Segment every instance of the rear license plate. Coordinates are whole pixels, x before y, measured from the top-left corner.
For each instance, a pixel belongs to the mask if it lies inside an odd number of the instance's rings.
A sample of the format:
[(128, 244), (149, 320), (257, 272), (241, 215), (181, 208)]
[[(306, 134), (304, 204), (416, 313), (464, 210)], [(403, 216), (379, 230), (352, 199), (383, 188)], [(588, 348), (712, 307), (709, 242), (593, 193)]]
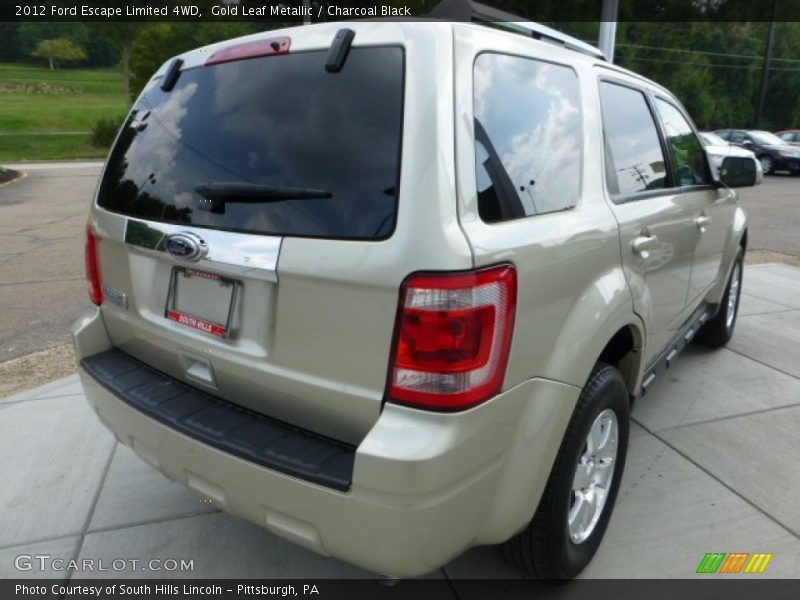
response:
[(166, 318), (221, 338), (227, 338), (230, 332), (238, 285), (236, 281), (216, 274), (187, 267), (175, 266), (172, 270), (165, 314)]

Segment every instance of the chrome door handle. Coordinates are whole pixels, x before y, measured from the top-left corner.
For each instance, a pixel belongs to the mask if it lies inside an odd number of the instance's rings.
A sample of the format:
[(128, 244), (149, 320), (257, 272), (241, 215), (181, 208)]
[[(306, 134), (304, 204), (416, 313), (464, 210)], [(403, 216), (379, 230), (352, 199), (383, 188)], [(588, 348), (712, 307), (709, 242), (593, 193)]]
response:
[(704, 233), (711, 221), (709, 217), (705, 216), (699, 216), (694, 219), (695, 226), (699, 229), (701, 233)]
[(634, 253), (646, 256), (647, 251), (654, 249), (658, 244), (658, 238), (654, 235), (649, 236), (641, 236), (634, 239), (631, 244), (632, 249)]

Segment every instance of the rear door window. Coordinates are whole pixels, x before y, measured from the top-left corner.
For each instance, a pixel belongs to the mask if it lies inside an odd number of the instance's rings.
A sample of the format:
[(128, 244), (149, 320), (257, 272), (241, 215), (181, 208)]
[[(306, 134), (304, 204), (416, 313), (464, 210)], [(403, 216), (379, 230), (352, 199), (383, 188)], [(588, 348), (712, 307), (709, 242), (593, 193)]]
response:
[(579, 198), (581, 182), (582, 126), (578, 80), (576, 73), (568, 67), (531, 59), (490, 53), (478, 55), (474, 65), (474, 102), (475, 152), (479, 216), (486, 222), (496, 222), (567, 209), (575, 206)]
[(604, 81), (600, 85), (603, 125), (609, 157), (609, 187), (612, 194), (627, 195), (666, 188), (667, 180), (666, 163), (655, 122), (644, 94), (639, 90)]
[(692, 127), (680, 111), (673, 105), (657, 97), (656, 102), (657, 109), (663, 124), (671, 156), (674, 164), (676, 183), (680, 187), (703, 185), (709, 185), (711, 181), (707, 166), (705, 151), (697, 138)]
[(394, 230), (399, 181), (404, 74), (404, 55), (400, 47), (353, 48), (341, 72), (329, 74), (325, 69), (327, 50), (258, 58), (185, 70), (170, 93), (155, 85), (137, 103), (115, 146), (99, 191), (98, 204), (105, 209), (143, 219), (243, 232), (295, 236), (355, 239), (382, 239)]

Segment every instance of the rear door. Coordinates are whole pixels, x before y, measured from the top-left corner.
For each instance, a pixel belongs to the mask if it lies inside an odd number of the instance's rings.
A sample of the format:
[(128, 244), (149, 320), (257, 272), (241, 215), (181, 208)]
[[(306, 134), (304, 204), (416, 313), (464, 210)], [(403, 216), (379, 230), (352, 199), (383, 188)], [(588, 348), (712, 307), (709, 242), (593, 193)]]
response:
[(616, 78), (601, 78), (599, 85), (605, 141), (606, 181), (613, 211), (619, 225), (623, 269), (633, 292), (634, 308), (646, 324), (646, 362), (663, 349), (675, 334), (682, 321), (691, 274), (693, 244), (696, 235), (691, 210), (683, 196), (672, 189), (672, 178), (666, 150), (662, 143), (648, 90), (631, 80)]
[(734, 194), (725, 187), (717, 188), (712, 177), (704, 150), (688, 117), (674, 101), (658, 94), (655, 99), (656, 111), (660, 118), (669, 152), (675, 191), (680, 194), (681, 203), (691, 214), (694, 230), (691, 234), (694, 250), (687, 308), (692, 310), (716, 281), (720, 271), (727, 236), (734, 209)]
[[(436, 85), (451, 78), (451, 35), (449, 26), (416, 28), (387, 24), (354, 24), (356, 39), (340, 72), (326, 70), (327, 52), (340, 26), (334, 24), (291, 30), (285, 35), (223, 45), (225, 60), (213, 63), (218, 47), (184, 56), (184, 66), (174, 86), (164, 91), (158, 78), (151, 83), (135, 106), (109, 159), (93, 213), (106, 299), (101, 309), (113, 344), (163, 372), (209, 390), (220, 397), (309, 430), (357, 444), (380, 415), (400, 285), (405, 276), (418, 269), (461, 269), (471, 267), (470, 251), (459, 229), (446, 221), (441, 169), (452, 169), (452, 129), (452, 102), (435, 96)], [(410, 69), (417, 74), (412, 85), (405, 78)]]

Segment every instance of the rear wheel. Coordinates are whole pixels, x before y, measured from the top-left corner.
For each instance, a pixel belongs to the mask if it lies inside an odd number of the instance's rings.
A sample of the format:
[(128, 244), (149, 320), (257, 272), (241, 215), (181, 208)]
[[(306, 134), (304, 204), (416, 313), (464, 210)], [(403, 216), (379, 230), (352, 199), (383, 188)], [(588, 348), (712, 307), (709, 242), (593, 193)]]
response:
[(574, 577), (588, 564), (599, 546), (612, 513), (624, 466), (628, 441), (630, 404), (626, 387), (618, 369), (608, 365), (598, 364), (581, 394), (562, 443), (549, 479), (534, 517), (526, 529), (504, 544), (503, 552), (506, 559), (527, 574), (543, 579), (565, 579)]
[(731, 338), (733, 334), (737, 317), (742, 284), (744, 250), (740, 248), (736, 257), (723, 298), (716, 316), (705, 324), (697, 333), (695, 340), (700, 344), (712, 347), (720, 347), (725, 345)]
[(768, 155), (762, 155), (757, 159), (761, 162), (762, 170), (765, 175), (770, 174), (774, 171), (774, 160)]

